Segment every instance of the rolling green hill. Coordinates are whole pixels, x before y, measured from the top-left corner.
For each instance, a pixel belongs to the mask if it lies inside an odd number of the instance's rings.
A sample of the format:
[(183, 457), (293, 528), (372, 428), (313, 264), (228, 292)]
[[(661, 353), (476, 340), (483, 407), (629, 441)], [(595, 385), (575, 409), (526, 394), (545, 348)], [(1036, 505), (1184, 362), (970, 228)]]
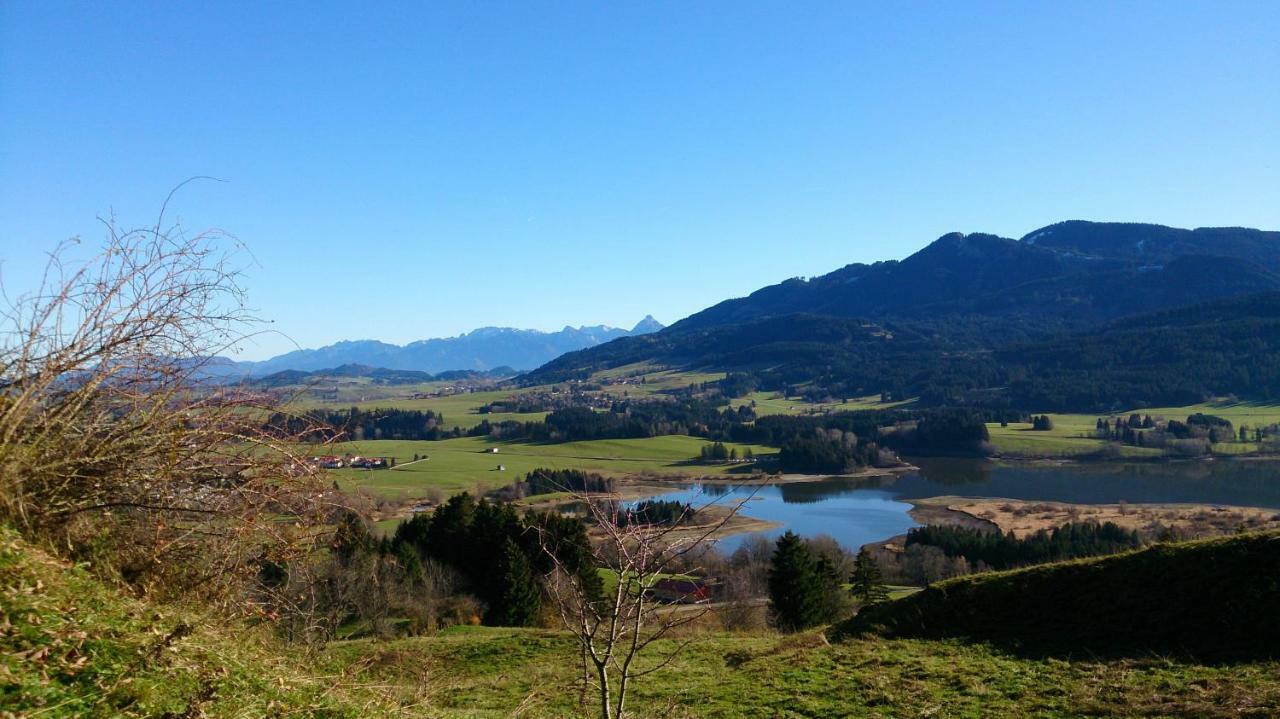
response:
[(832, 632), (837, 637), (875, 635), (903, 638), (963, 638), (973, 641), (987, 641), (1018, 650), (1055, 655), (1190, 655), (1215, 659), (1252, 659), (1280, 657), (1280, 625), (1274, 618), (1280, 603), (1280, 533), (1261, 533), (1195, 542), (1154, 546), (1132, 553), (966, 577), (938, 583), (906, 599), (869, 608)]

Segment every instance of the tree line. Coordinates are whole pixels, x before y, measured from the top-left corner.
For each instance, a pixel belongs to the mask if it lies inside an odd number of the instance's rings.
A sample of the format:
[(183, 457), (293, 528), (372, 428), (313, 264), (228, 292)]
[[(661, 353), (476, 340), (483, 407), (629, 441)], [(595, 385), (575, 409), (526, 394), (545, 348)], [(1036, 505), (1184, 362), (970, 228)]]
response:
[(939, 548), (949, 557), (963, 557), (970, 562), (993, 569), (1001, 569), (1089, 556), (1111, 554), (1142, 546), (1144, 542), (1136, 531), (1127, 530), (1113, 523), (1072, 522), (1050, 530), (1040, 530), (1022, 538), (998, 529), (988, 530), (946, 525), (928, 525), (908, 530), (906, 546), (925, 545)]
[(305, 436), (309, 441), (355, 440), (440, 440), (463, 436), (459, 427), (447, 428), (442, 414), (429, 410), (408, 410), (393, 408), (377, 408), (364, 410), (354, 406), (346, 409), (336, 410), (315, 409), (299, 413), (274, 412), (266, 421), (265, 427), (279, 436)]

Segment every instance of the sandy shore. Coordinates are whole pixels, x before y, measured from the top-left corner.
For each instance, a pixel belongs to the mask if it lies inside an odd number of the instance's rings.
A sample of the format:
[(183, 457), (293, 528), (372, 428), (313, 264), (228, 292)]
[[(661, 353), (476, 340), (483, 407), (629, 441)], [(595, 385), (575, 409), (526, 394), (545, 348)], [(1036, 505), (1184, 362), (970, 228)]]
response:
[(919, 522), (979, 527), (995, 527), (1020, 537), (1045, 529), (1051, 529), (1072, 522), (1092, 521), (1102, 523), (1111, 522), (1127, 529), (1156, 535), (1166, 528), (1185, 536), (1211, 536), (1232, 533), (1241, 529), (1261, 529), (1280, 528), (1280, 510), (1207, 504), (1083, 504), (990, 498), (942, 497), (910, 500), (914, 507), (911, 513)]

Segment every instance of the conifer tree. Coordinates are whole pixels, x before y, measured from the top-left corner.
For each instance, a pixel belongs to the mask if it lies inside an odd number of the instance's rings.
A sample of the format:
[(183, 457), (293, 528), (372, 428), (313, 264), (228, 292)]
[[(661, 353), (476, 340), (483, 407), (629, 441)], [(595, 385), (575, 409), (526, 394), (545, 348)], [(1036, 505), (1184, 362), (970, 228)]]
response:
[(541, 604), (539, 591), (525, 554), (513, 540), (507, 539), (497, 570), (502, 582), (503, 588), (496, 607), (491, 608), (493, 623), (502, 626), (534, 626), (537, 622)]
[(785, 631), (796, 631), (817, 625), (823, 621), (823, 594), (816, 561), (809, 548), (800, 537), (789, 530), (777, 542), (769, 574), (768, 583), (771, 603), (777, 627)]
[(866, 549), (862, 548), (858, 553), (855, 560), (854, 570), (851, 579), (851, 593), (863, 604), (872, 604), (884, 601), (889, 597), (882, 584), (879, 567)]
[(816, 572), (821, 595), (820, 612), (820, 623), (832, 623), (845, 618), (852, 608), (849, 595), (842, 587), (842, 578), (834, 565), (826, 557), (818, 556)]

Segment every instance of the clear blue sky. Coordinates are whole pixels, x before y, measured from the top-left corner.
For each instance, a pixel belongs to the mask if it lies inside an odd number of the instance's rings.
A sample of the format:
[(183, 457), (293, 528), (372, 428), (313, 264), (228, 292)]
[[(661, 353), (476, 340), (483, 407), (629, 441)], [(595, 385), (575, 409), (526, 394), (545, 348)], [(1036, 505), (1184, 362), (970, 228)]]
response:
[[(171, 186), (194, 174), (228, 179), (186, 188), (175, 206), (187, 227), (220, 226), (238, 234), (258, 259), (248, 278), (253, 304), (302, 347), (361, 337), (401, 342), (493, 325), (554, 329), (567, 324), (632, 324), (648, 312), (668, 323), (708, 305), (792, 276), (820, 274), (851, 262), (904, 257), (949, 230), (1017, 235), (1062, 219), (1151, 221), (1180, 226), (1240, 225), (1280, 229), (1280, 2), (731, 3), (78, 3), (0, 2), (0, 256), (9, 288), (20, 287), (42, 250), (73, 234), (98, 239), (96, 216), (114, 209), (126, 223), (146, 224)], [(293, 346), (280, 337), (248, 350), (251, 358)]]

